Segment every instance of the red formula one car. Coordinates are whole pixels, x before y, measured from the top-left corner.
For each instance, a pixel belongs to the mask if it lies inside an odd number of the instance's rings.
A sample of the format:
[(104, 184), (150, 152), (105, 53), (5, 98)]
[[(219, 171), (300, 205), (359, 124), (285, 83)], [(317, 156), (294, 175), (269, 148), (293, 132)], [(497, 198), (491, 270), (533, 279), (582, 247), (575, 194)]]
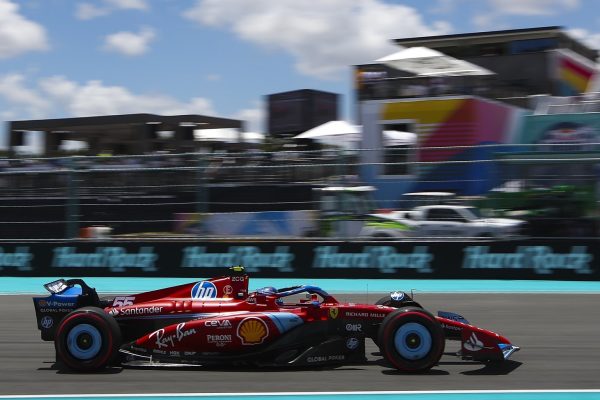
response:
[(33, 299), (42, 340), (54, 341), (58, 365), (72, 370), (83, 371), (99, 370), (109, 365), (201, 365), (220, 364), (274, 366), (311, 366), (365, 362), (365, 339), (370, 338), (379, 346), (382, 355), (394, 368), (409, 372), (423, 372), (436, 365), (443, 353), (446, 340), (461, 340), (460, 358), (482, 361), (503, 361), (519, 349), (502, 336), (469, 324), (464, 318), (454, 313), (440, 312), (435, 316), (426, 311), (406, 293), (395, 291), (374, 304), (341, 303), (325, 291), (315, 286), (298, 286), (280, 289), (269, 287), (248, 293), (249, 277), (237, 266), (226, 276), (143, 293), (100, 299), (95, 290), (79, 279), (60, 280), (44, 285), (52, 295)]

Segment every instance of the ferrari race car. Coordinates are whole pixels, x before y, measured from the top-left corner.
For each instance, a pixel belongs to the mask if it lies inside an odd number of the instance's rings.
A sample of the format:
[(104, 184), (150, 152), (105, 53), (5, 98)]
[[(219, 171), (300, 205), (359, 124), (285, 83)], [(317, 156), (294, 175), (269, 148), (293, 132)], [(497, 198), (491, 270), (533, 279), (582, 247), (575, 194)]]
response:
[(396, 369), (408, 372), (424, 372), (435, 366), (443, 354), (446, 340), (462, 341), (458, 357), (485, 362), (504, 361), (520, 349), (498, 334), (472, 325), (460, 315), (441, 311), (436, 317), (424, 309), (405, 292), (394, 291), (374, 304), (341, 303), (323, 289), (313, 286), (297, 286), (279, 289), (267, 287), (248, 293), (249, 276), (239, 266), (225, 276), (148, 292), (100, 299), (96, 291), (80, 279), (58, 280), (44, 285), (51, 295), (33, 298), (38, 325), (43, 341), (54, 341), (58, 367), (77, 371), (96, 371), (110, 365), (136, 366), (211, 365), (285, 366), (304, 367), (365, 362), (365, 339), (370, 338), (379, 346), (382, 356)]

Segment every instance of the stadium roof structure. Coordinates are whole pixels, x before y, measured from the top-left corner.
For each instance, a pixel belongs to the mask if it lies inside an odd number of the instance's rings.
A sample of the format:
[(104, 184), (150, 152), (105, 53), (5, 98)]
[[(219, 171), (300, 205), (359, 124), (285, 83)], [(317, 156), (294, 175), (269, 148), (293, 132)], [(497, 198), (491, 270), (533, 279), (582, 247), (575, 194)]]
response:
[(560, 26), (547, 26), (530, 28), (490, 31), (432, 36), (392, 39), (392, 41), (399, 46), (407, 47), (424, 46), (438, 50), (450, 55), (456, 56), (450, 49), (452, 48), (473, 45), (481, 45), (506, 42), (516, 40), (530, 40), (551, 38), (556, 39), (560, 42), (562, 48), (568, 48), (592, 60), (596, 59), (598, 55), (598, 50), (589, 47), (580, 41), (570, 36), (564, 28)]
[[(120, 143), (121, 152), (135, 153), (134, 147), (147, 151), (158, 139), (155, 132), (166, 131), (171, 131), (175, 132), (173, 143), (178, 147), (182, 147), (182, 142), (193, 142), (193, 130), (200, 129), (233, 128), (242, 130), (244, 121), (239, 120), (192, 114), (167, 116), (144, 113), (137, 114), (126, 114), (67, 118), (13, 121), (8, 122), (8, 127), (10, 140), (9, 149), (23, 144), (22, 132), (35, 131), (45, 132), (45, 154), (56, 152), (61, 140), (76, 140), (94, 142), (96, 147), (101, 143)], [(143, 142), (150, 143), (150, 146), (135, 146)], [(92, 151), (99, 150), (95, 147)]]
[(174, 130), (180, 126), (192, 126), (197, 129), (234, 128), (242, 128), (242, 121), (238, 120), (192, 114), (186, 115), (164, 116), (153, 114), (139, 113), (141, 114), (128, 114), (82, 117), (52, 119), (9, 121), (10, 130), (17, 131), (59, 131), (80, 132), (104, 130), (112, 130), (120, 128), (126, 129), (134, 125), (138, 125), (153, 124), (160, 125), (160, 130)]

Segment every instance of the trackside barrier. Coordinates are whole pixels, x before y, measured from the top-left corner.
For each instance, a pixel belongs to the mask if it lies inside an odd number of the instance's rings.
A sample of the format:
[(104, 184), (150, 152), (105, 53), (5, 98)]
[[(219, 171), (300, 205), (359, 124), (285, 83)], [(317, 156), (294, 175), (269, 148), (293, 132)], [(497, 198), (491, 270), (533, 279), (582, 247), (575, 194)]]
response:
[(256, 277), (358, 278), (414, 279), (418, 278), (463, 279), (531, 279), (560, 280), (600, 280), (600, 248), (598, 240), (531, 240), (517, 241), (389, 242), (371, 241), (341, 242), (247, 241), (243, 242), (219, 241), (153, 241), (89, 240), (78, 241), (24, 242), (0, 242), (0, 276), (116, 276), (208, 277), (223, 273), (223, 268), (235, 265), (244, 265), (247, 271)]

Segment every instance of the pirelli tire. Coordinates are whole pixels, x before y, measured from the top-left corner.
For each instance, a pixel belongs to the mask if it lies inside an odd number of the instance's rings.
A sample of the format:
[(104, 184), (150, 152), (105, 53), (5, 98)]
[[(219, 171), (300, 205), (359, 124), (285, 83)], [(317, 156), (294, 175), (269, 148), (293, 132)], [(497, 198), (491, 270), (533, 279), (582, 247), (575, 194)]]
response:
[(415, 307), (403, 307), (386, 316), (379, 328), (377, 341), (382, 355), (393, 367), (401, 371), (411, 373), (418, 373), (427, 371), (438, 363), (444, 351), (445, 345), (445, 336), (442, 328), (433, 315), (421, 308)]
[(116, 320), (101, 309), (96, 307), (83, 307), (68, 314), (60, 323), (57, 329), (55, 339), (55, 345), (57, 361), (60, 367), (75, 371), (87, 372), (100, 370), (116, 361), (121, 340), (121, 332)]
[[(416, 302), (406, 294), (405, 293), (401, 300), (396, 300), (392, 299), (390, 295), (385, 296), (376, 301), (375, 305), (380, 305), (390, 307), (400, 308), (405, 307), (416, 307), (421, 308), (420, 304)], [(375, 344), (379, 347), (378, 335), (376, 334), (372, 339)]]

